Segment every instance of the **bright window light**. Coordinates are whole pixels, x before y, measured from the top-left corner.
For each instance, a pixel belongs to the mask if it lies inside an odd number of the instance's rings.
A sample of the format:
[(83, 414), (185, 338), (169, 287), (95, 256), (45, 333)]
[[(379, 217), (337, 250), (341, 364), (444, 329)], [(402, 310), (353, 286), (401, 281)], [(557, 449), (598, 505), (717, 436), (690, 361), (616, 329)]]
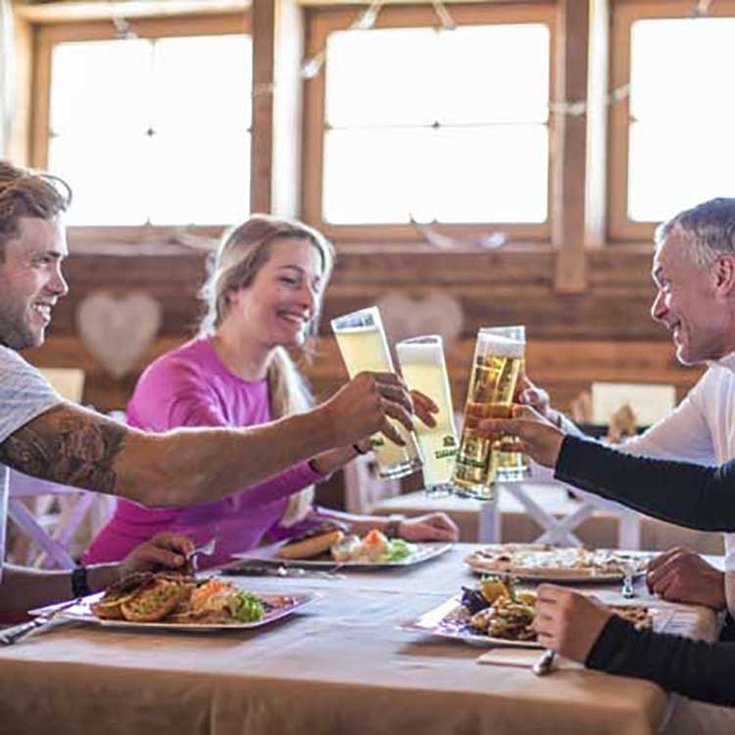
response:
[(631, 111), (628, 178), (628, 215), (633, 221), (654, 222), (664, 220), (681, 210), (716, 196), (735, 196), (735, 146), (731, 143), (735, 123), (735, 98), (723, 70), (735, 68), (735, 17), (637, 21), (632, 28), (631, 51)]
[(542, 223), (548, 216), (550, 29), (541, 23), (461, 27), (452, 31), (428, 29), (387, 29), (335, 32), (329, 38), (327, 48), (323, 210), (324, 221), (334, 224), (379, 224), (408, 223), (411, 218), (452, 223)]
[(69, 224), (106, 226), (143, 225), (222, 225), (242, 220), (249, 212), (251, 97), (251, 38), (237, 35), (60, 43), (53, 49), (52, 64), (48, 169), (66, 179), (75, 191), (68, 218)]

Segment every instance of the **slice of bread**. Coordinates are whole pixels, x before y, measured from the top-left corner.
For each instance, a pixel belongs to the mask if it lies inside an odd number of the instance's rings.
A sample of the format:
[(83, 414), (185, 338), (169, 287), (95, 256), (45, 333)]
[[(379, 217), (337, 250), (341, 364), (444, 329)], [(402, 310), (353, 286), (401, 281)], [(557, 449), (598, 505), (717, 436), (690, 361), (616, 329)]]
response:
[(304, 559), (310, 559), (326, 552), (334, 545), (343, 540), (345, 534), (340, 530), (333, 530), (326, 533), (299, 540), (295, 540), (287, 543), (280, 547), (277, 552), (278, 558), (291, 560)]

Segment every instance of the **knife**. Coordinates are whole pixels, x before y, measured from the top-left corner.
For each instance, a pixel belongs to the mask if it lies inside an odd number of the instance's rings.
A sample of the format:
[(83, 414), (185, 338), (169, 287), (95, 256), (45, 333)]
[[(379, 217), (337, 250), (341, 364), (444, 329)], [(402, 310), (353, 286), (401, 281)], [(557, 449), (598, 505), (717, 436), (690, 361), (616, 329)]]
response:
[(18, 642), (27, 636), (34, 632), (49, 628), (55, 623), (60, 622), (58, 615), (68, 609), (80, 603), (83, 598), (78, 598), (62, 604), (55, 607), (47, 613), (39, 615), (27, 622), (0, 630), (0, 644), (5, 645), (11, 645)]

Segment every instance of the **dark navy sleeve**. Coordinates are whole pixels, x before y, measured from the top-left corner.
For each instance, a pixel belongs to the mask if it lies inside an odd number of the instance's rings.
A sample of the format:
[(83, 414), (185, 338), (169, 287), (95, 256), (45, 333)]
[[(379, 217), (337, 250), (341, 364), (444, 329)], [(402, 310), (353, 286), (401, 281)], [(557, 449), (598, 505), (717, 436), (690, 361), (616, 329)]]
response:
[(644, 458), (620, 452), (593, 441), (568, 435), (564, 439), (555, 470), (555, 477), (562, 481), (603, 497), (623, 504), (645, 514), (680, 525), (704, 531), (735, 531), (735, 460), (716, 467), (667, 460)]
[(714, 642), (708, 643), (683, 637), (646, 631), (636, 631), (632, 624), (615, 615), (609, 619), (589, 654), (585, 664), (590, 668), (612, 674), (650, 680), (666, 690), (676, 692), (689, 698), (720, 705), (735, 705), (735, 643)]

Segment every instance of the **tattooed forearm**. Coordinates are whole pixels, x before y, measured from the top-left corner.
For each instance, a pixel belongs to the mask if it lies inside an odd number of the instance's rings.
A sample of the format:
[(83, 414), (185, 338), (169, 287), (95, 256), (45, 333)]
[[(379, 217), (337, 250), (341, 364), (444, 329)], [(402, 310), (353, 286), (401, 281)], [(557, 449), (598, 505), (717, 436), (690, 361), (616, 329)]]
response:
[(125, 427), (99, 415), (69, 406), (59, 406), (34, 419), (11, 435), (0, 447), (0, 462), (21, 472), (50, 481), (110, 494), (116, 494), (118, 478), (114, 468), (115, 458), (122, 449), (126, 431)]

